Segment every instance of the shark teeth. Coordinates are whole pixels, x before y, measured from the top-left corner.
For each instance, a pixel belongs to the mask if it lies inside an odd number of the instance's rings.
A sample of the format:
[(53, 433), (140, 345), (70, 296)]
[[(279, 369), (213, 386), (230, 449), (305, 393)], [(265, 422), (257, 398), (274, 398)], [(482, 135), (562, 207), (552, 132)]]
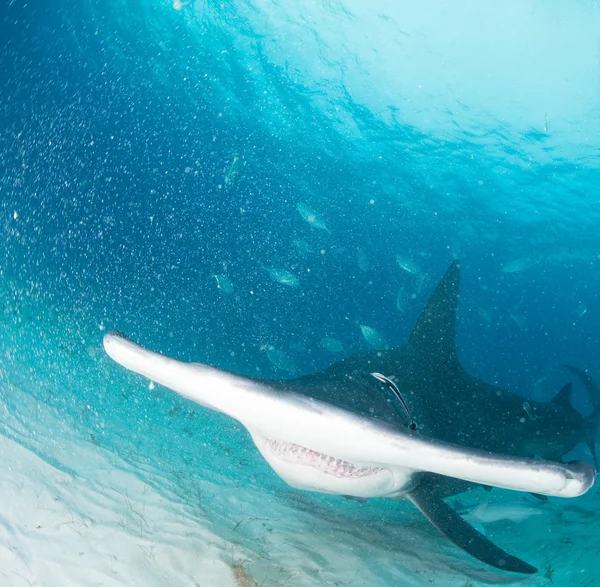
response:
[(289, 463), (310, 466), (322, 472), (338, 478), (358, 478), (373, 475), (383, 470), (382, 468), (355, 465), (349, 462), (326, 455), (295, 444), (271, 439), (267, 439), (267, 445), (270, 449), (272, 453)]

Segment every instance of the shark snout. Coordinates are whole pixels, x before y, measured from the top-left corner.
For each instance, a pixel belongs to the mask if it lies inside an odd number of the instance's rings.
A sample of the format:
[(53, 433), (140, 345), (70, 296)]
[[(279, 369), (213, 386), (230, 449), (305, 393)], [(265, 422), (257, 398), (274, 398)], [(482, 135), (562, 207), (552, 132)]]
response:
[(115, 361), (128, 369), (172, 390), (181, 395), (197, 403), (239, 419), (240, 409), (236, 409), (236, 403), (239, 403), (241, 391), (248, 387), (246, 379), (204, 364), (183, 362), (150, 350), (135, 343), (120, 332), (112, 331), (104, 336), (103, 343), (106, 353)]
[(565, 494), (570, 497), (575, 497), (586, 494), (592, 488), (595, 483), (597, 474), (596, 470), (588, 463), (581, 461), (572, 461), (565, 464), (568, 466), (568, 472), (566, 476), (565, 490)]
[(129, 343), (131, 345), (136, 346), (127, 336), (120, 332), (116, 331), (112, 331), (104, 335), (103, 341), (103, 345), (106, 352), (113, 360), (116, 360), (116, 355), (121, 347), (122, 348)]

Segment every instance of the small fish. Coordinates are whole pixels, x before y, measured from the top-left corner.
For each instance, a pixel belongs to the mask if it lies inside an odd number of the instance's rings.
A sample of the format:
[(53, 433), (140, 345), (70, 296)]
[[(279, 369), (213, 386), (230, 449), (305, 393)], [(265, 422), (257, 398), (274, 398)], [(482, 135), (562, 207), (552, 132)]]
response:
[(288, 356), (287, 354), (271, 345), (267, 345), (265, 348), (266, 353), (269, 360), (276, 368), (289, 373), (297, 373), (297, 367), (295, 361)]
[(535, 262), (530, 256), (524, 256), (505, 263), (501, 269), (503, 273), (517, 273), (529, 268), (533, 266)]
[(225, 174), (224, 181), (225, 187), (228, 189), (232, 188), (238, 177), (240, 172), (240, 168), (241, 164), (239, 156), (236, 154), (233, 158), (232, 162), (229, 166)]
[(292, 241), (293, 246), (299, 251), (302, 256), (306, 257), (314, 252), (311, 246), (306, 240), (302, 239), (299, 239)]
[(214, 277), (216, 281), (218, 289), (225, 294), (229, 295), (233, 293), (233, 285), (230, 279), (226, 275), (222, 274), (221, 275), (215, 274)]
[(536, 515), (541, 515), (545, 513), (543, 509), (517, 503), (493, 504), (490, 502), (484, 502), (472, 509), (461, 515), (470, 522), (472, 521), (484, 524), (488, 524), (506, 520), (517, 523)]
[(526, 324), (526, 318), (523, 316), (519, 314), (514, 314), (511, 312), (509, 312), (510, 317), (511, 317), (520, 330), (525, 330), (527, 325)]
[(421, 275), (421, 270), (418, 266), (413, 260), (408, 257), (401, 255), (397, 255), (396, 259), (398, 264), (402, 269), (410, 274), (415, 275)]
[(407, 302), (405, 289), (403, 286), (398, 292), (397, 296), (396, 297), (396, 306), (397, 310), (401, 313), (404, 313), (406, 310), (406, 304)]
[(371, 327), (366, 325), (359, 324), (359, 327), (364, 338), (369, 345), (376, 349), (384, 349), (386, 345), (385, 341), (382, 336), (378, 331)]
[(307, 204), (303, 203), (298, 203), (296, 207), (303, 219), (315, 228), (323, 230), (330, 232), (329, 228), (326, 225), (320, 216), (317, 215)]
[(364, 272), (365, 272), (369, 271), (370, 267), (369, 261), (367, 256), (365, 252), (361, 249), (359, 249), (357, 255), (357, 260), (359, 268)]
[(539, 419), (539, 416), (537, 415), (529, 402), (525, 401), (524, 403), (523, 401), (523, 409), (525, 413), (529, 418), (530, 420), (534, 421)]
[(183, 2), (180, 0), (174, 0), (173, 3), (173, 8), (178, 11), (187, 6), (191, 3), (191, 0), (189, 1)]
[(583, 317), (588, 311), (588, 309), (586, 305), (581, 303), (582, 304), (579, 304), (576, 310), (576, 314), (579, 318), (583, 318)]
[(320, 343), (324, 348), (332, 353), (343, 353), (345, 349), (342, 343), (337, 339), (330, 337), (323, 337), (320, 342)]
[(300, 283), (297, 277), (293, 274), (286, 270), (281, 268), (269, 267), (263, 266), (264, 270), (268, 273), (272, 280), (289, 287), (298, 287)]

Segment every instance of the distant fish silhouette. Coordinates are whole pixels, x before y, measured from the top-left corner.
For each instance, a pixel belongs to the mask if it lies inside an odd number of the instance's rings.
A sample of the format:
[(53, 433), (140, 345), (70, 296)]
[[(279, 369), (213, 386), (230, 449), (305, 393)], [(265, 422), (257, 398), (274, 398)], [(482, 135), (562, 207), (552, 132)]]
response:
[(297, 277), (293, 274), (285, 269), (272, 267), (263, 266), (263, 268), (269, 275), (271, 279), (283, 285), (290, 287), (298, 287), (300, 283)]
[(344, 353), (344, 347), (342, 343), (338, 339), (330, 337), (323, 337), (320, 342), (323, 347), (327, 350), (333, 353)]
[(369, 271), (370, 267), (369, 261), (367, 256), (363, 249), (359, 249), (357, 255), (357, 260), (359, 268), (364, 272), (365, 272)]
[(218, 289), (224, 293), (229, 295), (233, 293), (234, 288), (232, 283), (228, 276), (223, 274), (215, 274), (214, 277), (216, 281)]
[(397, 255), (396, 259), (398, 264), (402, 269), (410, 274), (415, 275), (420, 275), (421, 271), (420, 267), (410, 258), (406, 256), (402, 255)]
[(537, 263), (530, 256), (525, 256), (513, 260), (506, 263), (502, 266), (502, 273), (516, 273), (521, 272), (531, 267)]
[(241, 163), (240, 157), (236, 154), (234, 155), (231, 163), (227, 169), (224, 178), (224, 183), (227, 190), (233, 187), (240, 173)]
[(271, 345), (267, 345), (264, 349), (271, 364), (283, 371), (293, 374), (298, 371), (295, 361), (289, 357), (286, 353), (278, 349)]
[(326, 225), (322, 218), (311, 208), (306, 204), (301, 202), (296, 205), (296, 207), (302, 218), (312, 226), (317, 229), (326, 230), (324, 231), (330, 232), (329, 228)]
[(314, 251), (310, 244), (306, 240), (302, 239), (297, 239), (291, 242), (294, 246), (300, 253), (303, 257), (307, 257), (309, 255), (314, 252)]
[(374, 328), (363, 324), (359, 324), (360, 329), (363, 337), (367, 343), (371, 346), (376, 349), (384, 349), (386, 345), (385, 341), (381, 334)]
[(401, 313), (404, 313), (406, 310), (406, 302), (407, 302), (405, 289), (403, 286), (398, 292), (396, 298), (396, 306), (397, 310)]

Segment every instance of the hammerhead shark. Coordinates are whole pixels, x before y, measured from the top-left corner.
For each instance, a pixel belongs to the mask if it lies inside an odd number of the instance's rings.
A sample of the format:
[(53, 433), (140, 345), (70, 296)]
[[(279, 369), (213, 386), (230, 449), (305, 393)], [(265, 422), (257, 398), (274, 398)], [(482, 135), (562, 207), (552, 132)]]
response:
[(544, 496), (575, 497), (585, 493), (595, 484), (595, 468), (582, 461), (563, 463), (561, 458), (581, 442), (593, 445), (600, 414), (599, 401), (590, 417), (584, 418), (570, 404), (571, 387), (569, 383), (548, 403), (531, 401), (470, 376), (460, 364), (455, 347), (455, 331), (459, 292), (460, 264), (454, 261), (433, 293), (405, 346), (346, 358), (323, 371), (294, 379), (269, 380), (238, 375), (204, 364), (183, 362), (143, 348), (116, 331), (104, 335), (104, 349), (119, 364), (208, 408), (222, 412), (243, 424), (268, 464), (288, 484), (298, 489), (346, 496), (361, 500), (368, 498), (406, 499), (412, 502), (441, 533), (476, 559), (505, 571), (528, 574), (538, 572), (535, 567), (501, 549), (461, 518), (443, 499), (478, 486), (504, 488)]

